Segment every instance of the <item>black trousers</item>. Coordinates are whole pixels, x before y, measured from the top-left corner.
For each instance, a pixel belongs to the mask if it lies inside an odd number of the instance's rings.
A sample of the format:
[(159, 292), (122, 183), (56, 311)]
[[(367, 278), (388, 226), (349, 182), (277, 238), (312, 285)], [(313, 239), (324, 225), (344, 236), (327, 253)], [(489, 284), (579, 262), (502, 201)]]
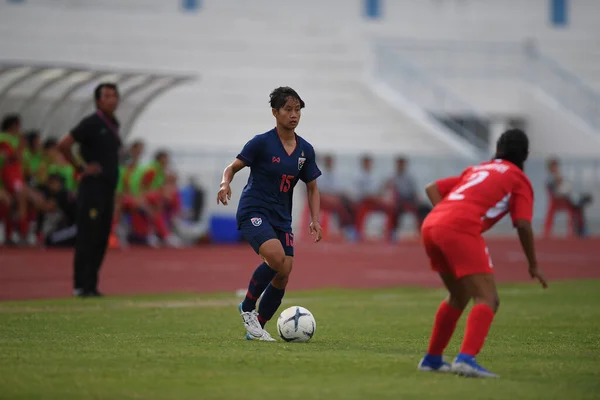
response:
[(76, 218), (77, 234), (75, 245), (74, 264), (74, 288), (89, 292), (97, 291), (98, 281), (98, 275), (105, 255), (111, 230), (114, 208), (116, 183), (96, 178), (86, 177), (80, 183), (77, 200), (77, 214)]

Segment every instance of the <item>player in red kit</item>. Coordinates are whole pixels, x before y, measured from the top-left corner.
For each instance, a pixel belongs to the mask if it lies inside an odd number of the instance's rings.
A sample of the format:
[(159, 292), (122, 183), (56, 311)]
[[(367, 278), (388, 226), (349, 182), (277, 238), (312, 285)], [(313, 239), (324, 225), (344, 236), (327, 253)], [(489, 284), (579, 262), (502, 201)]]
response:
[[(22, 156), (24, 145), (21, 133), (21, 119), (19, 115), (11, 114), (4, 118), (0, 127), (0, 197), (5, 198), (7, 194), (15, 202), (18, 213), (21, 241), (25, 242), (29, 229), (29, 224), (28, 203), (30, 194), (23, 177)], [(2, 217), (6, 217), (5, 226), (5, 231), (6, 241), (10, 243), (13, 229), (13, 219), (12, 219), (10, 202), (3, 201), (0, 205), (0, 213)]]
[[(515, 129), (504, 132), (498, 141), (495, 158), (491, 161), (469, 167), (459, 176), (442, 179), (428, 185), (426, 192), (434, 207), (423, 223), (422, 232), (424, 246), (433, 270), (439, 274), (450, 296), (442, 302), (437, 312), (427, 353), (418, 366), (419, 371), (453, 372), (460, 375), (475, 377), (499, 377), (478, 364), (475, 358), (481, 349), (500, 303), (493, 274), (493, 265), (482, 235), (506, 215), (510, 214), (529, 264), (529, 275), (539, 280), (543, 287), (547, 287), (546, 279), (537, 264), (531, 223), (533, 212), (533, 191), (530, 181), (523, 171), (524, 163), (528, 156), (528, 138), (523, 131)], [(442, 354), (450, 340), (461, 314), (472, 299), (475, 304), (468, 316), (465, 334), (459, 354), (451, 365), (443, 361)]]

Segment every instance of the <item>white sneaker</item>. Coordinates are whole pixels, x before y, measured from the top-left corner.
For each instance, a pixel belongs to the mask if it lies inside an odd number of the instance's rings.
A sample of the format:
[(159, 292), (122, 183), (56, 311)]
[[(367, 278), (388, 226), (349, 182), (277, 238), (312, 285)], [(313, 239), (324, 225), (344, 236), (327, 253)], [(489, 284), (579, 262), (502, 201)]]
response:
[(153, 234), (147, 237), (147, 245), (153, 248), (160, 248), (161, 246), (161, 242), (159, 238), (155, 235)]
[[(441, 359), (438, 363), (437, 360), (433, 360), (427, 356), (425, 356), (418, 365), (418, 371), (425, 372), (452, 372), (451, 365)], [(436, 363), (431, 362), (433, 361)]]
[(498, 375), (484, 368), (476, 362), (475, 357), (463, 355), (459, 355), (454, 361), (451, 366), (452, 370), (455, 374), (467, 377), (494, 378), (499, 378)]
[(276, 340), (270, 336), (270, 334), (265, 330), (263, 330), (262, 336), (258, 337), (255, 337), (251, 335), (248, 333), (246, 333), (246, 340), (256, 340), (263, 341), (276, 342)]
[(165, 238), (165, 243), (166, 243), (168, 247), (175, 248), (182, 248), (183, 246), (183, 241), (178, 237), (172, 234)]
[(258, 314), (255, 309), (249, 312), (244, 312), (242, 308), (242, 303), (240, 303), (238, 309), (243, 320), (244, 325), (247, 331), (247, 334), (257, 339), (263, 337), (264, 331), (258, 320)]

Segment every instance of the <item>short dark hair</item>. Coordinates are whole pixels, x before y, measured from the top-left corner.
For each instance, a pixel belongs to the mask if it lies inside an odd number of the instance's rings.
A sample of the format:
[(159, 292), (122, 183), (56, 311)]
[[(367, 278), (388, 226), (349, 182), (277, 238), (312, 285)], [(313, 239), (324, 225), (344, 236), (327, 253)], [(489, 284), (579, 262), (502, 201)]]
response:
[(169, 156), (168, 155), (168, 151), (164, 149), (159, 149), (161, 150), (156, 151), (154, 159), (157, 160), (163, 157)]
[(63, 176), (58, 173), (52, 173), (48, 175), (47, 179), (50, 180), (56, 180), (61, 182), (62, 184), (63, 182)]
[(295, 90), (289, 87), (278, 87), (271, 92), (270, 97), (270, 104), (271, 108), (278, 110), (282, 108), (286, 103), (289, 97), (297, 100), (300, 104), (300, 109), (305, 108), (305, 102), (303, 101)]
[(57, 146), (58, 141), (54, 138), (50, 138), (46, 139), (43, 145), (43, 149), (46, 150), (47, 150), (56, 146)]
[(529, 154), (529, 140), (525, 132), (519, 129), (511, 129), (504, 132), (497, 141), (495, 158), (505, 160), (510, 162), (522, 169), (524, 169), (524, 163), (527, 159)]
[(556, 157), (552, 157), (547, 160), (546, 165), (548, 169), (554, 165), (557, 165), (557, 167), (560, 163), (558, 158)]
[(0, 129), (1, 131), (5, 131), (11, 128), (15, 125), (20, 123), (21, 122), (21, 118), (19, 114), (8, 114), (4, 116)]
[(363, 154), (361, 158), (361, 162), (369, 162), (373, 161), (373, 157), (372, 159), (371, 155), (367, 154)]
[(39, 131), (33, 130), (31, 131), (30, 131), (25, 134), (25, 138), (29, 147), (33, 147), (35, 140), (40, 137)]
[(96, 101), (100, 100), (102, 91), (103, 87), (104, 88), (112, 89), (113, 90), (119, 94), (117, 85), (113, 83), (105, 82), (104, 82), (97, 85), (94, 91), (94, 97), (95, 101)]

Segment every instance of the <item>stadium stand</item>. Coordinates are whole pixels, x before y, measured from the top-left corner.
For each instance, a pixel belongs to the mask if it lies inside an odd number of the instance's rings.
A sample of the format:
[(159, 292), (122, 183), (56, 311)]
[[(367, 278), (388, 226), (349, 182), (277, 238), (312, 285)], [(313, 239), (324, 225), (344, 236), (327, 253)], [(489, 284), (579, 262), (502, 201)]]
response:
[[(272, 88), (283, 84), (295, 87), (308, 102), (300, 132), (310, 138), (319, 151), (341, 153), (339, 165), (349, 177), (357, 168), (356, 156), (365, 152), (377, 154), (376, 170), (383, 176), (390, 173), (392, 157), (397, 153), (408, 154), (421, 182), (488, 155), (494, 134), (513, 121), (524, 122), (533, 139), (533, 151), (536, 156), (597, 157), (600, 148), (598, 130), (591, 122), (556, 100), (548, 89), (541, 94), (530, 90), (532, 82), (520, 76), (519, 81), (499, 77), (490, 67), (500, 65), (505, 72), (512, 63), (505, 61), (522, 58), (524, 43), (533, 38), (546, 67), (552, 64), (568, 78), (560, 84), (580, 88), (569, 100), (578, 95), (576, 103), (585, 106), (588, 100), (580, 98), (600, 81), (600, 29), (595, 22), (599, 7), (593, 0), (581, 0), (571, 12), (569, 28), (556, 28), (550, 25), (546, 0), (496, 2), (491, 0), (385, 2), (380, 20), (364, 19), (361, 2), (307, 0), (301, 3), (283, 3), (279, 1), (203, 1), (203, 8), (190, 14), (165, 1), (53, 1), (35, 0), (15, 5), (0, 2), (2, 23), (0, 27), (1, 59), (29, 63), (66, 63), (134, 71), (153, 70), (200, 77), (197, 81), (181, 85), (155, 99), (127, 133), (129, 138), (144, 138), (151, 154), (154, 149), (168, 144), (182, 173), (197, 176), (205, 187), (215, 187), (222, 167), (252, 134), (265, 131), (272, 123), (265, 97)], [(500, 113), (500, 122), (479, 145), (468, 126), (462, 128), (444, 118), (458, 110), (476, 120)], [(582, 177), (572, 172), (579, 184), (597, 190), (600, 175), (596, 161), (564, 160), (568, 171), (591, 171)], [(485, 49), (472, 55), (436, 60), (437, 51), (421, 52), (426, 44), (450, 42), (472, 52), (474, 40)], [(464, 82), (465, 70), (455, 67), (473, 64), (486, 71), (484, 83)], [(400, 48), (399, 59), (388, 61), (383, 72), (377, 69), (377, 46), (382, 44), (384, 53)], [(513, 46), (513, 58), (491, 56), (507, 43)], [(543, 159), (531, 169), (543, 186)], [(535, 209), (540, 219), (546, 203), (541, 194)], [(242, 173), (232, 188), (239, 193), (247, 175)], [(525, 99), (524, 91), (535, 94), (537, 100)], [(488, 57), (486, 64), (473, 62)]]

